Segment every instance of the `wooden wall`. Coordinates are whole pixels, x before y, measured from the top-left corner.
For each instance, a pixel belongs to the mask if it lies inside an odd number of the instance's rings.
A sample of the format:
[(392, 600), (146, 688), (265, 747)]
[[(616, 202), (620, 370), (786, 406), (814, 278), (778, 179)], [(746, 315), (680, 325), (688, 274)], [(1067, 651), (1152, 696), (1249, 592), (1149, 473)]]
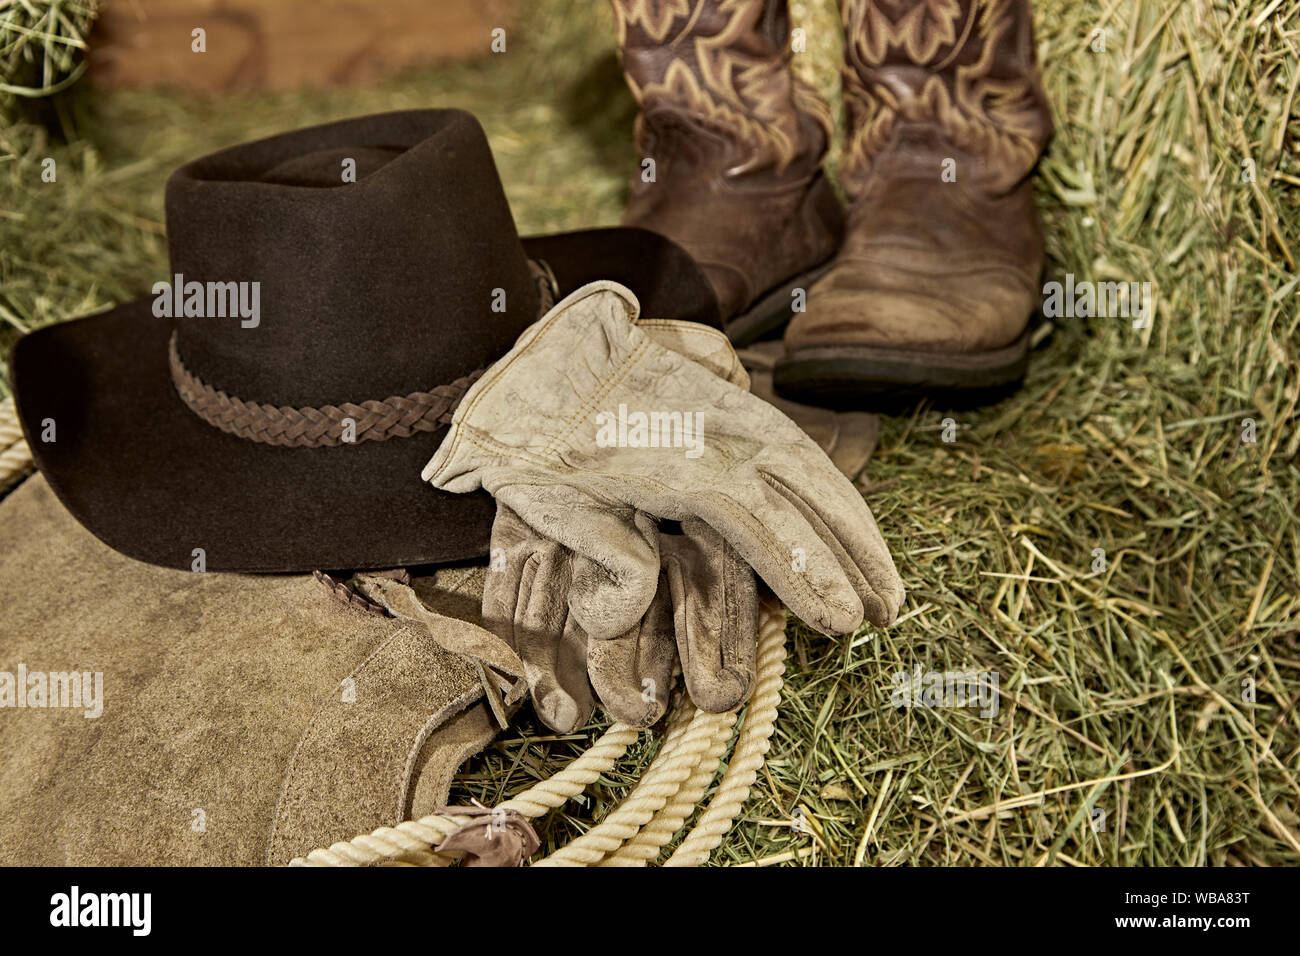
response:
[[(112, 87), (175, 87), (205, 91), (275, 89), (369, 81), (406, 67), (489, 53), (494, 27), (510, 28), (516, 0), (108, 0), (90, 39), (90, 67), (99, 84)], [(193, 52), (192, 30), (206, 30), (206, 53)]]

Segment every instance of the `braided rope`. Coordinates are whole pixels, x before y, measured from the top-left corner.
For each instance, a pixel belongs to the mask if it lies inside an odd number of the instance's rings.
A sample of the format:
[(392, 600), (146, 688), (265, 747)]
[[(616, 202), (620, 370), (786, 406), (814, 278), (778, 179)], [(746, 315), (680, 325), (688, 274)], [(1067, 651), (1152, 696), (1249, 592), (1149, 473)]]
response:
[(5, 448), (22, 438), (21, 426), (18, 420), (14, 398), (11, 396), (0, 402), (0, 448)]
[(715, 795), (689, 835), (666, 862), (665, 866), (694, 866), (703, 865), (728, 831), (746, 799), (769, 748), (780, 697), (785, 656), (785, 614), (778, 604), (765, 602), (760, 611), (757, 685), (736, 744), (735, 751)]
[(541, 866), (589, 866), (597, 863), (632, 837), (681, 789), (712, 744), (721, 715), (708, 714), (690, 704), (683, 708), (689, 715), (689, 720), (677, 720), (670, 727), (660, 751), (626, 799), (601, 822), (536, 865)]
[(634, 836), (618, 850), (599, 863), (600, 866), (643, 866), (657, 857), (664, 846), (681, 830), (687, 819), (695, 810), (718, 770), (731, 738), (739, 714), (738, 710), (725, 715), (727, 719), (719, 722), (712, 742), (693, 772), (674, 797)]
[(31, 468), (33, 463), (31, 451), (24, 438), (13, 398), (9, 397), (0, 402), (0, 488), (4, 488)]

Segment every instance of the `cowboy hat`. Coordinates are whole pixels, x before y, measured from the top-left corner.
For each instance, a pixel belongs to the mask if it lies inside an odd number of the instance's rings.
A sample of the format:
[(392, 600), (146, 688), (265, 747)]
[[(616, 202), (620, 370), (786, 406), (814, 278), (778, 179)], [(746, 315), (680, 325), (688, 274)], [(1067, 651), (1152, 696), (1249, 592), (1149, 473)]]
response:
[(11, 356), (12, 381), (21, 422), (38, 466), (68, 511), (110, 547), (139, 560), (174, 568), (262, 572), (406, 566), (472, 559), (486, 554), (494, 507), (488, 495), (452, 496), (420, 482), (420, 469), (439, 445), (459, 395), (557, 299), (595, 278), (613, 279), (633, 287), (651, 315), (718, 323), (716, 302), (702, 273), (679, 247), (645, 230), (602, 229), (520, 240), (484, 134), (472, 115), (459, 110), (418, 110), (374, 115), (294, 131), (219, 151), (179, 168), (167, 183), (166, 206), (171, 275), (147, 296), (100, 314), (35, 330), (17, 342)]

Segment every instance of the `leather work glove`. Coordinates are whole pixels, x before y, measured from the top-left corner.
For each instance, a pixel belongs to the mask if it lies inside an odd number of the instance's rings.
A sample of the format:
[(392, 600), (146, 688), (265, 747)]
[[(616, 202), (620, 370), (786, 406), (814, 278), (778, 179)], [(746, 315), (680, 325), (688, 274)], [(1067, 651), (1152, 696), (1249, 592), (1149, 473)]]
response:
[(590, 639), (569, 609), (568, 599), (573, 585), (574, 554), (567, 548), (535, 532), (508, 507), (500, 504), (492, 533), (493, 563), (485, 577), (482, 623), (519, 653), (536, 713), (546, 725), (563, 734), (576, 730), (589, 719), (597, 697), (612, 717), (634, 726), (650, 726), (666, 712), (675, 663), (679, 657), (687, 688), (695, 705), (708, 712), (726, 712), (746, 701), (754, 685), (757, 632), (757, 596), (753, 572), (713, 530), (699, 521), (683, 522), (681, 533), (661, 529), (658, 538), (661, 565), (657, 590), (647, 611), (627, 632), (610, 639)]
[(574, 551), (569, 608), (590, 637), (609, 638), (629, 632), (650, 606), (658, 587), (661, 564), (655, 518), (702, 521), (720, 534), (800, 618), (828, 635), (852, 632), (865, 618), (882, 627), (893, 620), (903, 599), (903, 586), (867, 504), (811, 439), (777, 409), (653, 340), (634, 323), (640, 306), (632, 292), (617, 283), (602, 281), (579, 288), (523, 333), (515, 346), (471, 387), (456, 412), (446, 438), (421, 474), (436, 487), (459, 494), (483, 488), (539, 533)]
[[(661, 566), (657, 590), (649, 609), (630, 631), (611, 639), (592, 640), (572, 616), (568, 601), (573, 572), (573, 552), (534, 531), (506, 506), (500, 503), (491, 538), (491, 563), (484, 584), (482, 611), (483, 624), (519, 652), (536, 713), (547, 726), (564, 734), (582, 727), (594, 708), (593, 690), (612, 717), (634, 726), (652, 725), (666, 711), (675, 660), (680, 660), (687, 688), (695, 704), (707, 712), (726, 712), (747, 700), (755, 680), (757, 629), (757, 595), (752, 571), (716, 532), (700, 521), (684, 522), (679, 529), (660, 527), (658, 543)], [(749, 381), (724, 334), (696, 323), (646, 319), (640, 326), (658, 343), (686, 356), (718, 376), (745, 388)]]

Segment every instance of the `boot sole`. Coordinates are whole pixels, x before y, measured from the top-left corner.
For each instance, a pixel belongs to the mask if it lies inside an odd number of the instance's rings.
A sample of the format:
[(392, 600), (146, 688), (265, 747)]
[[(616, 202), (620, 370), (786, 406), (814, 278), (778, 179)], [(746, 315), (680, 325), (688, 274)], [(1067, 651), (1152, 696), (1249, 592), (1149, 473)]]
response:
[(797, 288), (802, 288), (807, 294), (812, 284), (828, 272), (834, 259), (833, 253), (827, 260), (777, 285), (761, 296), (747, 309), (726, 322), (725, 331), (734, 347), (741, 348), (761, 339), (782, 328), (794, 317), (791, 307), (792, 292)]
[(975, 406), (996, 401), (1015, 390), (1025, 375), (1035, 322), (1031, 322), (1014, 342), (998, 349), (964, 353), (951, 353), (859, 346), (842, 346), (804, 349), (778, 360), (773, 370), (773, 384), (777, 393), (792, 400), (830, 408), (885, 409), (926, 397), (957, 406)]

